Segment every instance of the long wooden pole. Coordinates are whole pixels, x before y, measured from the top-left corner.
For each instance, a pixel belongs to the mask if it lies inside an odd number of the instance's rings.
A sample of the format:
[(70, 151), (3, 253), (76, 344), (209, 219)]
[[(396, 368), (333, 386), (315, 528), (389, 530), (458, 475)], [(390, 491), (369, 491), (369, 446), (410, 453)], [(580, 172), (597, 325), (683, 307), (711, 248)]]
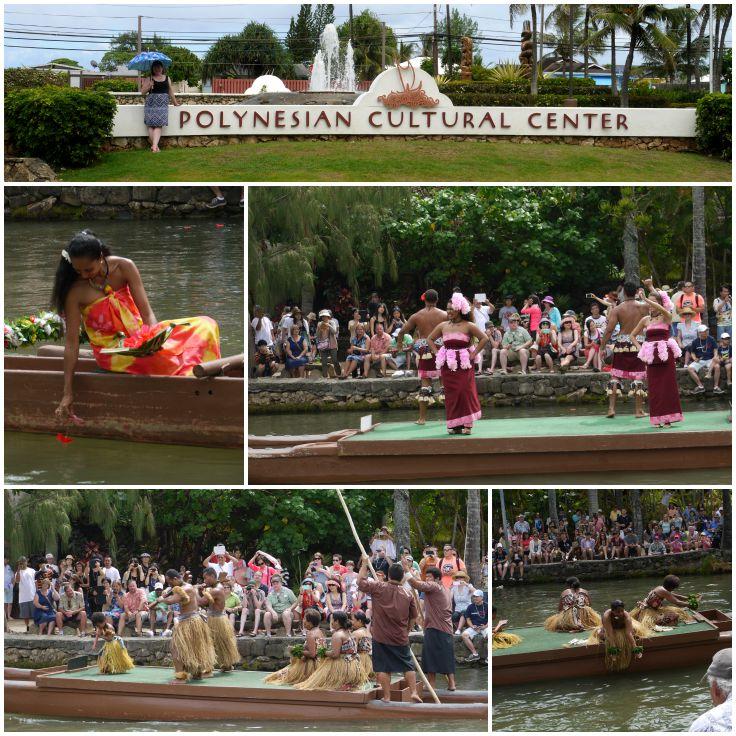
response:
[[(367, 559), (369, 568), (372, 574), (376, 577), (376, 573), (357, 532), (349, 510), (347, 506), (341, 491), (336, 489), (337, 494), (346, 516), (356, 542), (361, 552)], [(442, 704), (434, 689), (429, 682), (410, 646), (409, 651), (414, 665), (421, 678), (431, 695), (435, 703)]]

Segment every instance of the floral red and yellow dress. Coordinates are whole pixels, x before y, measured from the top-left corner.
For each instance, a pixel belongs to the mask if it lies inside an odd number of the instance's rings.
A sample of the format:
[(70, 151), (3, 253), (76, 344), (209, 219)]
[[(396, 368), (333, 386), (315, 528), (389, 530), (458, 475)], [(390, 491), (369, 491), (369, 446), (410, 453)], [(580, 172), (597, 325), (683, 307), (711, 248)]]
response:
[[(152, 326), (144, 325), (138, 308), (127, 285), (117, 290), (107, 285), (104, 290), (104, 294), (81, 310), (83, 326), (89, 338), (96, 362), (102, 368), (108, 371), (147, 375), (185, 376), (192, 374), (195, 365), (220, 358), (219, 327), (213, 319), (203, 316), (162, 321)], [(175, 325), (173, 332), (158, 351), (144, 357), (134, 357), (129, 355), (101, 353), (102, 349), (118, 347), (122, 334), (125, 338), (124, 344), (134, 346), (169, 325)]]

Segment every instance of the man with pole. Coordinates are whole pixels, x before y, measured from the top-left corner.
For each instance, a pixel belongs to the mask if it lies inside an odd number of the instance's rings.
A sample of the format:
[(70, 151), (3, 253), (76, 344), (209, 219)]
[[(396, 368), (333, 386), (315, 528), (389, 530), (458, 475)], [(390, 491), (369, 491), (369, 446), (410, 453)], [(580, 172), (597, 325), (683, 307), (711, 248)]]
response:
[(413, 589), (424, 593), (424, 636), (422, 654), (422, 668), (434, 688), (437, 673), (444, 674), (448, 681), (448, 690), (452, 691), (456, 690), (451, 591), (441, 583), (442, 574), (439, 568), (435, 566), (428, 567), (425, 571), (425, 581), (418, 580), (411, 573), (411, 564), (404, 558), (403, 565), (406, 575), (406, 581)]
[(411, 656), (408, 635), (418, 615), (418, 610), (414, 597), (403, 588), (404, 569), (401, 563), (394, 563), (390, 565), (386, 582), (369, 579), (368, 574), (369, 559), (364, 552), (361, 556), (361, 565), (357, 580), (358, 589), (371, 595), (372, 605), (372, 617), (371, 630), (373, 641), (372, 662), (377, 681), (382, 691), (382, 702), (390, 702), (390, 681), (392, 672), (403, 672), (410, 689), (411, 700), (418, 703), (423, 702), (417, 692), (416, 685), (416, 675)]

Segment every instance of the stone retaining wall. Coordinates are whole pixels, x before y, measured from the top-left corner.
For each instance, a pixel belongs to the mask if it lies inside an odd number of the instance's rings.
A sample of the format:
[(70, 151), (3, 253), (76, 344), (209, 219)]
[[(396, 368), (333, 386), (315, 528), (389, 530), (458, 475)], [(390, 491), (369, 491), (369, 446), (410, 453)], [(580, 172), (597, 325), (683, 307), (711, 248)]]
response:
[[(497, 142), (563, 144), (590, 147), (633, 148), (640, 150), (681, 151), (697, 151), (696, 138), (652, 137), (544, 136), (500, 135), (490, 136), (436, 135), (373, 135), (369, 136), (351, 135), (240, 135), (195, 135), (193, 136), (162, 136), (161, 147), (208, 147), (247, 143), (258, 143), (275, 141), (284, 142), (294, 142), (312, 140), (343, 142), (348, 143), (367, 140), (397, 140), (407, 142), (421, 140), (446, 141), (470, 141), (491, 143)], [(113, 137), (106, 143), (105, 150), (141, 149), (150, 145), (147, 137)]]
[[(417, 406), (417, 392), (421, 383), (417, 377), (336, 380), (313, 377), (308, 379), (270, 378), (248, 379), (248, 404), (250, 413), (259, 413), (331, 410), (353, 410), (391, 408), (412, 408)], [(603, 402), (607, 399), (606, 393), (609, 377), (607, 373), (575, 372), (566, 373), (494, 376), (477, 376), (476, 383), (481, 404), (485, 406), (504, 406), (558, 403)], [(681, 396), (691, 395), (694, 385), (685, 369), (678, 369), (678, 380)], [(712, 393), (712, 379), (704, 380), (704, 370), (700, 373), (708, 392), (698, 396), (710, 402), (718, 397)], [(721, 380), (725, 390), (725, 374)]]
[[(90, 652), (91, 646), (90, 637), (5, 634), (4, 643), (5, 666), (32, 668), (63, 665), (71, 657)], [(237, 639), (238, 649), (242, 657), (242, 668), (253, 670), (274, 671), (288, 664), (290, 648), (296, 643), (303, 643), (303, 637), (276, 637), (268, 638), (261, 636), (256, 638), (248, 637)], [(171, 667), (171, 639), (158, 637), (152, 638), (125, 637), (128, 650), (136, 665), (151, 665)], [(470, 654), (459, 636), (454, 636), (455, 659), (459, 663)], [(423, 638), (422, 633), (412, 633), (410, 637), (412, 648), (416, 655), (420, 657)], [(474, 643), (482, 658), (487, 658), (487, 640), (477, 637)]]
[(573, 575), (582, 580), (597, 580), (664, 576), (668, 574), (691, 575), (731, 574), (731, 553), (724, 555), (719, 549), (709, 551), (697, 551), (653, 557), (639, 557), (611, 560), (597, 560), (575, 561), (529, 566), (525, 567), (524, 577), (527, 582), (534, 583), (562, 582)]
[(213, 193), (208, 187), (198, 186), (64, 186), (41, 187), (37, 186), (6, 186), (4, 197), (5, 217), (10, 220), (60, 220), (83, 219), (88, 220), (182, 218), (193, 217), (238, 218), (242, 221), (243, 211), (239, 204), (242, 193), (242, 187), (224, 187), (223, 192), (228, 206), (214, 210), (206, 207), (213, 197)]

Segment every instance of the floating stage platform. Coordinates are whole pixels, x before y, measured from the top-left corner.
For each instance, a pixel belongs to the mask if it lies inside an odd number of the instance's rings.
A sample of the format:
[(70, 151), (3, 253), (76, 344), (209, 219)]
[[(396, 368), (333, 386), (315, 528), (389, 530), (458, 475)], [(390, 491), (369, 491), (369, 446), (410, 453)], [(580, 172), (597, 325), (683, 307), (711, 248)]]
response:
[(101, 675), (95, 665), (74, 670), (58, 667), (35, 670), (5, 668), (5, 713), (106, 720), (140, 720), (154, 713), (156, 721), (255, 719), (284, 720), (355, 720), (459, 718), (488, 719), (487, 691), (437, 691), (442, 704), (436, 705), (426, 693), (422, 704), (410, 702), (407, 683), (402, 679), (392, 682), (391, 703), (381, 702), (378, 688), (370, 685), (359, 691), (304, 691), (288, 686), (264, 684), (263, 680), (270, 673), (238, 670), (227, 673), (215, 672), (213, 677), (185, 683), (173, 680), (173, 668), (139, 666), (125, 674)]
[(4, 425), (6, 430), (51, 434), (62, 432), (74, 436), (169, 444), (230, 448), (242, 448), (244, 444), (243, 424), (245, 393), (243, 354), (195, 366), (195, 376), (149, 376), (109, 372), (99, 368), (89, 349), (81, 349), (74, 376), (74, 410), (83, 420), (83, 424), (61, 423), (55, 414), (63, 392), (63, 346), (42, 346), (36, 355), (6, 354), (4, 358), (4, 382), (5, 390)]
[(292, 483), (299, 478), (308, 478), (313, 483), (412, 480), (426, 478), (453, 478), (516, 475), (522, 470), (553, 475), (567, 473), (643, 470), (731, 468), (731, 424), (729, 411), (700, 411), (687, 413), (684, 421), (666, 429), (654, 429), (647, 418), (636, 419), (630, 414), (622, 413), (611, 419), (601, 416), (484, 419), (475, 423), (472, 435), (448, 435), (444, 422), (432, 421), (420, 426), (410, 422), (376, 424), (369, 431), (345, 430), (323, 435), (291, 436), (248, 436), (248, 480), (253, 485), (277, 485)]
[(571, 639), (587, 639), (590, 632), (573, 633), (549, 632), (541, 626), (504, 629), (521, 637), (522, 643), (509, 648), (492, 650), (492, 680), (494, 687), (548, 680), (583, 678), (594, 676), (620, 676), (630, 672), (636, 673), (698, 665), (707, 666), (715, 653), (721, 649), (731, 647), (731, 618), (717, 609), (694, 614), (697, 621), (676, 626), (671, 631), (657, 632), (643, 642), (644, 652), (641, 659), (632, 659), (629, 669), (622, 673), (609, 673), (604, 666), (604, 644), (570, 645)]

